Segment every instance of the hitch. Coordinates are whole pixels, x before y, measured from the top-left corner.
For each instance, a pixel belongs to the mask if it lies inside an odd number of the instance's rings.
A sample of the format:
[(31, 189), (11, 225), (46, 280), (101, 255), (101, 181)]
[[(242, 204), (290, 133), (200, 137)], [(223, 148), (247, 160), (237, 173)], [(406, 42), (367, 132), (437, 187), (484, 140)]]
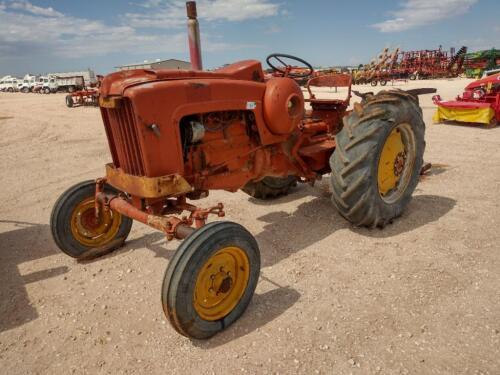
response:
[(219, 203), (215, 206), (203, 209), (185, 202), (185, 196), (177, 197), (173, 206), (176, 212), (189, 211), (191, 215), (179, 217), (172, 215), (157, 215), (145, 212), (137, 208), (129, 202), (128, 197), (124, 194), (108, 194), (103, 191), (103, 187), (106, 181), (105, 177), (96, 180), (95, 207), (95, 214), (97, 219), (99, 217), (101, 210), (113, 210), (123, 215), (147, 225), (164, 233), (169, 241), (174, 239), (184, 239), (197, 229), (205, 225), (207, 219), (210, 214), (214, 214), (221, 218), (225, 216), (223, 204)]

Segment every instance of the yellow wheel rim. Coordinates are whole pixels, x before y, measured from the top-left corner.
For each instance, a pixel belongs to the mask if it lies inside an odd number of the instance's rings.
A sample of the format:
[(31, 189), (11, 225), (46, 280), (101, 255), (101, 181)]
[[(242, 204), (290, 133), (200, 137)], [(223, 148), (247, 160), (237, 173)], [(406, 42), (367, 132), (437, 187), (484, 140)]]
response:
[(100, 247), (105, 245), (115, 238), (118, 232), (121, 222), (121, 215), (111, 210), (100, 210), (100, 215), (96, 219), (95, 212), (95, 201), (93, 196), (79, 203), (72, 212), (71, 221), (71, 232), (74, 238), (82, 245), (90, 247)]
[(395, 201), (399, 198), (406, 188), (411, 178), (416, 153), (415, 146), (414, 135), (410, 125), (406, 123), (402, 123), (395, 127), (391, 132), (387, 138), (381, 152), (378, 165), (378, 188), (380, 196), (388, 203)]
[(194, 292), (194, 307), (199, 316), (205, 320), (212, 321), (221, 319), (229, 314), (237, 305), (244, 293), (248, 283), (250, 272), (250, 267), (248, 258), (245, 252), (239, 247), (231, 246), (219, 250), (203, 265), (198, 274), (196, 281)]

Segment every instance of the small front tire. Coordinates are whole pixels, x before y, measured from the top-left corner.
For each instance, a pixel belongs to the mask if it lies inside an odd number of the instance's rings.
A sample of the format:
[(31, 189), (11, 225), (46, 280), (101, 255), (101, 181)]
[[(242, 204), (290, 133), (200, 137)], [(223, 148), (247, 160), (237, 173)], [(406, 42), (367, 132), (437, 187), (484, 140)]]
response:
[(236, 321), (244, 312), (252, 299), (260, 273), (260, 254), (258, 244), (252, 235), (241, 225), (230, 222), (212, 222), (199, 229), (184, 240), (169, 263), (164, 277), (162, 289), (162, 302), (164, 313), (176, 331), (187, 337), (197, 339), (206, 339), (223, 330)]
[[(133, 220), (112, 210), (105, 211), (101, 209), (100, 216), (96, 219), (94, 210), (95, 190), (96, 183), (92, 179), (75, 185), (62, 194), (54, 205), (51, 216), (51, 228), (52, 236), (56, 244), (65, 254), (78, 259), (90, 259), (106, 254), (122, 246), (130, 231)], [(117, 194), (117, 190), (106, 184), (103, 190), (108, 193)]]

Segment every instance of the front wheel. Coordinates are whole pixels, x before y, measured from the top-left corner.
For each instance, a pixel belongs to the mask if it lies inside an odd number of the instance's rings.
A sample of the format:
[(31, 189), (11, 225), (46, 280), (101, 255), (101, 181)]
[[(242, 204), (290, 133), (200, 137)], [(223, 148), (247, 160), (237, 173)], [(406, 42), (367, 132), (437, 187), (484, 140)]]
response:
[(180, 245), (166, 270), (162, 287), (162, 303), (165, 314), (172, 325), (181, 335), (197, 339), (206, 339), (221, 331), (233, 323), (244, 313), (252, 298), (258, 281), (260, 270), (260, 254), (258, 245), (253, 236), (239, 224), (228, 222), (212, 222), (195, 231)]
[[(65, 254), (78, 259), (88, 259), (103, 255), (121, 246), (131, 230), (132, 220), (110, 209), (106, 211), (101, 209), (98, 218), (95, 214), (95, 181), (89, 180), (75, 185), (62, 194), (54, 205), (51, 216), (51, 233), (56, 244)], [(104, 185), (104, 191), (108, 193), (118, 193), (110, 185)]]
[(418, 180), (423, 161), (425, 124), (422, 118), (422, 112), (415, 97), (401, 90), (390, 90), (366, 97), (359, 108), (344, 118), (344, 128), (337, 134), (336, 141), (337, 146), (330, 159), (331, 170), (332, 200), (341, 215), (357, 226), (383, 227), (395, 218), (400, 216), (410, 201)]

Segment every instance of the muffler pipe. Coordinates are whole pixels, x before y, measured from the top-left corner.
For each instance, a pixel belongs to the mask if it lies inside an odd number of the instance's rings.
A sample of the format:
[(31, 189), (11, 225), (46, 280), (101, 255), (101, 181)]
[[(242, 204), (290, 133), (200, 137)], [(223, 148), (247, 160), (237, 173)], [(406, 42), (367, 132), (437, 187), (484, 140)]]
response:
[(186, 1), (186, 7), (188, 20), (187, 24), (188, 28), (188, 38), (190, 57), (191, 65), (193, 70), (202, 70), (201, 46), (200, 39), (199, 22), (198, 24), (197, 16), (196, 1)]

